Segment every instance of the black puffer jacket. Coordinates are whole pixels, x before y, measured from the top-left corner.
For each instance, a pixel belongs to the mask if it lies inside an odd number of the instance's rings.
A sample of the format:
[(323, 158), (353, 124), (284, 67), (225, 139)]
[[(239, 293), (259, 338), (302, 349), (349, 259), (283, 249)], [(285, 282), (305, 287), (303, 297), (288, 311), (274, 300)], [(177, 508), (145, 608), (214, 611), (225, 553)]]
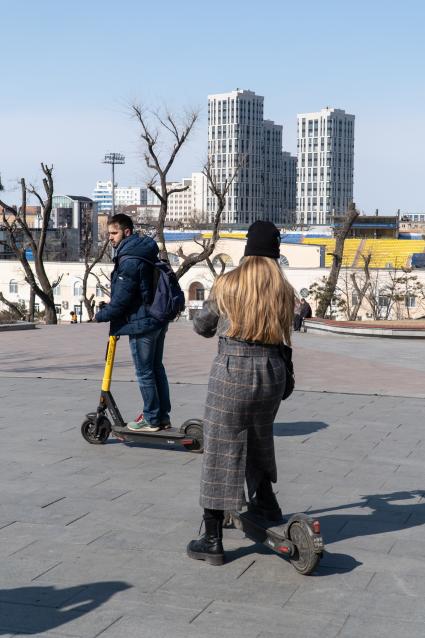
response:
[(158, 257), (158, 246), (152, 238), (134, 234), (120, 242), (114, 258), (115, 267), (112, 273), (111, 282), (111, 301), (97, 313), (95, 319), (99, 322), (111, 322), (110, 334), (118, 336), (123, 335), (146, 334), (164, 325), (149, 315), (149, 306), (152, 300), (153, 290), (153, 267), (136, 257), (142, 257), (155, 263)]

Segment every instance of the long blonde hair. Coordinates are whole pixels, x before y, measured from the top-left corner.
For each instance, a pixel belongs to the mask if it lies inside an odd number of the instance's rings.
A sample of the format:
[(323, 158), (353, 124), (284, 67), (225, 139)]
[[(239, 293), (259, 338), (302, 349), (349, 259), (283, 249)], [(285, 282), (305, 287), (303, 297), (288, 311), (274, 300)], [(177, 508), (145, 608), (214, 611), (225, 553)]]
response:
[(241, 264), (230, 272), (217, 278), (211, 293), (212, 297), (216, 300), (220, 313), (228, 318), (230, 325), (227, 336), (243, 340), (271, 344), (278, 344), (284, 341), (287, 345), (291, 345), (291, 330), (294, 313), (294, 290), (283, 274), (276, 260), (270, 258), (257, 256), (250, 256), (244, 258)]

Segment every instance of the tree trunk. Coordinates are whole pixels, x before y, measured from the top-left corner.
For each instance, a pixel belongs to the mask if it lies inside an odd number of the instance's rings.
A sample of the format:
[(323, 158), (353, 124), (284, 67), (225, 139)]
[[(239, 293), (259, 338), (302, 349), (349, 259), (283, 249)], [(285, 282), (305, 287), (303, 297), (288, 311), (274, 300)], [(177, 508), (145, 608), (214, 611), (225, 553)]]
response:
[(335, 251), (333, 254), (333, 263), (326, 283), (325, 288), (318, 305), (316, 312), (317, 317), (324, 318), (334, 296), (341, 267), (345, 240), (355, 220), (359, 214), (356, 210), (354, 203), (349, 205), (349, 209), (345, 217), (343, 225), (336, 233), (336, 240)]
[(30, 290), (30, 295), (29, 306), (28, 319), (30, 322), (34, 322), (35, 306), (35, 295), (34, 291), (31, 287)]
[(362, 255), (364, 262), (364, 266), (365, 280), (361, 288), (358, 285), (355, 273), (351, 273), (350, 276), (358, 298), (357, 304), (353, 307), (349, 317), (350, 320), (356, 320), (357, 316), (367, 292), (370, 285), (370, 276), (369, 265), (372, 257), (372, 253), (366, 256)]
[(45, 323), (51, 325), (57, 324), (57, 315), (54, 300), (53, 291), (49, 280), (46, 273), (42, 257), (43, 256), (38, 254), (35, 260), (35, 268), (39, 282), (44, 294), (41, 299), (45, 307)]

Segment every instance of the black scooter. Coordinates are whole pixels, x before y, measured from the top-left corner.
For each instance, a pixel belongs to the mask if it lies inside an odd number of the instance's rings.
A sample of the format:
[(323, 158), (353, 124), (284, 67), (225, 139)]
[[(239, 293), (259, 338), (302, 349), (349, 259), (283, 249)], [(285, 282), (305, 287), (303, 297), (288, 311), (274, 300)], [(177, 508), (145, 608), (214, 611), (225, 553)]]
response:
[[(187, 450), (194, 453), (203, 453), (203, 426), (202, 421), (195, 419), (190, 419), (184, 422), (179, 429), (171, 428), (154, 432), (138, 432), (127, 429), (126, 425), (110, 391), (115, 354), (118, 337), (110, 335), (106, 355), (105, 367), (99, 404), (96, 412), (88, 413), (81, 427), (81, 434), (86, 441), (92, 444), (104, 444), (111, 433), (120, 440), (130, 442), (152, 442), (169, 445), (181, 445)], [(109, 412), (110, 420), (105, 413)]]
[(247, 537), (263, 544), (288, 560), (300, 574), (308, 575), (315, 571), (322, 556), (324, 545), (320, 530), (320, 521), (312, 518), (302, 513), (293, 514), (288, 521), (281, 524), (274, 523), (252, 512), (246, 510), (242, 512), (229, 512), (225, 517), (225, 526), (233, 526), (244, 532)]

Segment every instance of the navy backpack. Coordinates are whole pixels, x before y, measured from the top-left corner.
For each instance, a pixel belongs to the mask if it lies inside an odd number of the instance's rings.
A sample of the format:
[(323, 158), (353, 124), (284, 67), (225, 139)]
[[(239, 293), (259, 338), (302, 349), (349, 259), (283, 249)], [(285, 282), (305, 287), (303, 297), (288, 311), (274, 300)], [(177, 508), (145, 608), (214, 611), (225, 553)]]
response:
[(174, 272), (168, 262), (164, 260), (159, 260), (155, 262), (149, 260), (145, 258), (131, 255), (125, 255), (120, 258), (120, 262), (127, 259), (135, 259), (146, 262), (154, 267), (154, 294), (152, 302), (149, 308), (149, 314), (162, 323), (166, 323), (174, 320), (185, 308), (185, 297)]

